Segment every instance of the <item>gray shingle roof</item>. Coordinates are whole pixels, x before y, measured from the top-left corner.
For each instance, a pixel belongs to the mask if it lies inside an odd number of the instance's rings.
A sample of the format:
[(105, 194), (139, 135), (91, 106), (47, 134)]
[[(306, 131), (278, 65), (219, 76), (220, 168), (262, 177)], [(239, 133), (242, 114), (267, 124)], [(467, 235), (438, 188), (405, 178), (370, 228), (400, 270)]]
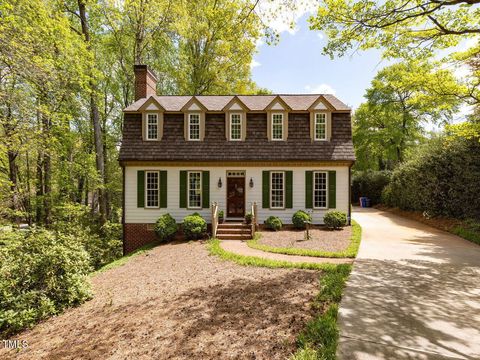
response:
[[(266, 107), (270, 104), (275, 97), (278, 96), (294, 111), (306, 111), (321, 95), (336, 111), (350, 111), (349, 107), (333, 95), (329, 94), (287, 94), (283, 95), (240, 95), (237, 97), (247, 106), (250, 111), (264, 111)], [(153, 98), (168, 112), (179, 112), (182, 108), (193, 96), (164, 96), (154, 95)], [(234, 96), (232, 95), (202, 95), (196, 97), (208, 110), (214, 112), (221, 111), (225, 106)], [(135, 102), (123, 110), (126, 112), (135, 112), (150, 98), (144, 98)]]

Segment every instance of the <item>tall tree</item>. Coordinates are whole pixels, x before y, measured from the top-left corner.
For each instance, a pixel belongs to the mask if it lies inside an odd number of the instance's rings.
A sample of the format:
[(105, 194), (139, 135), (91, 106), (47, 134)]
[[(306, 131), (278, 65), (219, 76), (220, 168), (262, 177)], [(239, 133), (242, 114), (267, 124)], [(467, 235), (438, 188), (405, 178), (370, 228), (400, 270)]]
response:
[(365, 169), (372, 168), (391, 168), (396, 164), (403, 161), (407, 150), (421, 141), (424, 135), (423, 126), (427, 124), (446, 123), (450, 122), (454, 113), (458, 109), (459, 99), (453, 96), (439, 96), (436, 91), (439, 83), (448, 84), (452, 88), (456, 85), (456, 81), (451, 72), (446, 70), (434, 70), (433, 66), (428, 63), (410, 62), (402, 62), (382, 69), (375, 77), (365, 95), (367, 102), (361, 105), (355, 113), (354, 118), (354, 140), (358, 161), (357, 168)]
[(343, 55), (347, 51), (354, 48), (362, 49), (375, 48), (382, 48), (386, 50), (385, 55), (390, 57), (405, 56), (417, 56), (421, 54), (431, 54), (436, 49), (452, 49), (463, 40), (480, 34), (480, 8), (476, 5), (480, 4), (480, 0), (449, 0), (445, 1), (427, 0), (395, 0), (375, 2), (368, 0), (324, 0), (319, 8), (317, 15), (310, 19), (312, 28), (325, 31), (329, 38), (324, 51), (331, 56), (335, 54)]

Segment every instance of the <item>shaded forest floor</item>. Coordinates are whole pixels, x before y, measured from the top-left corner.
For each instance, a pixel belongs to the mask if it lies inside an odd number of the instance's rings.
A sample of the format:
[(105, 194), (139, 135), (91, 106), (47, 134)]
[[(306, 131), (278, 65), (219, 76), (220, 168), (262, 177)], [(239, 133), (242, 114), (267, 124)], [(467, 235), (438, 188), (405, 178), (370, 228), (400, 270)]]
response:
[(205, 244), (199, 242), (166, 244), (132, 258), (126, 264), (95, 275), (93, 279), (94, 298), (81, 306), (69, 309), (62, 315), (48, 319), (30, 330), (17, 334), (14, 338), (28, 341), (28, 348), (18, 352), (10, 350), (0, 349), (0, 358), (5, 359), (151, 359), (184, 359), (201, 358), (205, 359), (226, 358), (284, 359), (295, 351), (295, 339), (313, 315), (312, 302), (318, 290), (320, 272), (311, 270), (273, 269), (240, 266), (208, 255)]

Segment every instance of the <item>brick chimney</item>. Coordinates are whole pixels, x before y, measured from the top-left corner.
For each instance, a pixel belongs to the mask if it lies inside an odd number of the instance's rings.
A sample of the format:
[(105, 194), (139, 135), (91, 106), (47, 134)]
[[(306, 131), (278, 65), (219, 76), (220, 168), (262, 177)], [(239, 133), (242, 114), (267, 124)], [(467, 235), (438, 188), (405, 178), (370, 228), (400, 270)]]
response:
[(156, 95), (156, 91), (157, 79), (155, 74), (149, 69), (147, 65), (134, 65), (135, 83), (135, 101), (140, 100), (138, 99), (149, 97), (152, 95)]

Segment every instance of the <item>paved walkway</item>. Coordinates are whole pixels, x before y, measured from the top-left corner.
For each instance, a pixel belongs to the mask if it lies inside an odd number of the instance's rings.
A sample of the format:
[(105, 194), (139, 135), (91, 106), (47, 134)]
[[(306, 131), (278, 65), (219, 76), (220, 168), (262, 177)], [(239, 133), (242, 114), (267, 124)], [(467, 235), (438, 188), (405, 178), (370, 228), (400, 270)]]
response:
[(226, 241), (221, 241), (220, 246), (225, 250), (237, 254), (247, 256), (253, 256), (267, 259), (284, 261), (288, 261), (294, 263), (327, 263), (338, 264), (353, 263), (353, 259), (345, 258), (326, 258), (305, 256), (291, 255), (280, 254), (276, 253), (265, 252), (261, 250), (251, 248), (247, 245), (246, 241), (236, 240), (224, 240)]
[(362, 359), (387, 359), (392, 360), (415, 359), (480, 359), (480, 246), (476, 245), (451, 234), (434, 229), (418, 222), (374, 209), (355, 209), (353, 217), (363, 228), (361, 246), (341, 304), (339, 317), (340, 337), (337, 354), (339, 359), (349, 360)]

